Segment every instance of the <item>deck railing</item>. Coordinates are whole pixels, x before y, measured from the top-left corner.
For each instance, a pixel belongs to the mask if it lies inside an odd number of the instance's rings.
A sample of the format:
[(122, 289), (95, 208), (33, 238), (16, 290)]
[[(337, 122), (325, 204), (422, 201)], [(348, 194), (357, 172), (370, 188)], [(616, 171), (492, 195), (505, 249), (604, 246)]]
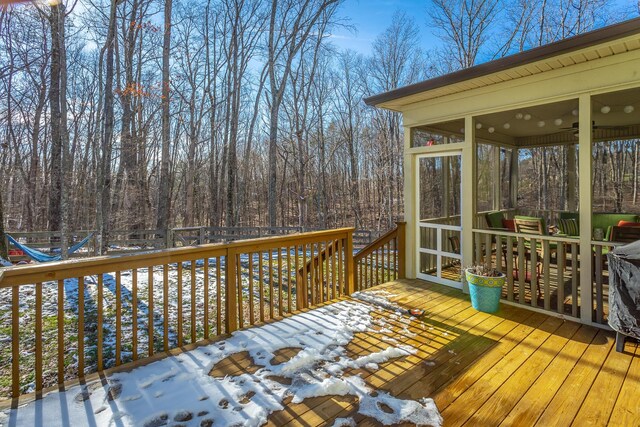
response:
[[(220, 243), (305, 232), (323, 231), (319, 229), (303, 229), (303, 227), (212, 227), (196, 226), (194, 227), (182, 227), (163, 230), (158, 229), (140, 230), (114, 230), (109, 233), (109, 246), (107, 253), (112, 255), (160, 249), (215, 243)], [(7, 231), (11, 236), (26, 243), (30, 247), (38, 249), (45, 249), (58, 246), (61, 239), (61, 233), (48, 231), (29, 232)], [(93, 256), (98, 254), (101, 238), (100, 234), (94, 230), (84, 230), (70, 233), (70, 239), (77, 242), (92, 232), (93, 237), (83, 249), (71, 256), (75, 258)], [(370, 230), (358, 229), (353, 232), (354, 245), (360, 247), (370, 244), (376, 232)], [(27, 256), (10, 255), (12, 261), (28, 260)], [(6, 240), (7, 247), (14, 250), (13, 245)]]
[(405, 229), (406, 223), (400, 221), (396, 227), (383, 235), (354, 255), (355, 273), (355, 290), (361, 290), (366, 289), (379, 284), (405, 277)]
[(503, 291), (503, 300), (528, 305), (532, 307), (576, 318), (580, 318), (580, 306), (579, 283), (580, 265), (579, 242), (577, 238), (523, 234), (491, 229), (474, 229), (474, 264), (487, 264), (506, 274), (506, 282)]
[(607, 324), (609, 309), (608, 292), (609, 280), (608, 263), (606, 254), (615, 247), (623, 243), (596, 241), (591, 241), (593, 255), (592, 272), (593, 284), (592, 291), (594, 306), (593, 316), (592, 320), (597, 323), (602, 324)]
[[(68, 381), (93, 376), (106, 369), (146, 362), (175, 348), (193, 345), (240, 328), (269, 320), (349, 294), (354, 290), (354, 277), (352, 228), (340, 229), (141, 253), (16, 267), (0, 270), (0, 318), (11, 330), (0, 330), (0, 339), (11, 344), (0, 347), (0, 376), (4, 380), (0, 385), (0, 396), (14, 398), (33, 391), (38, 395), (42, 390)], [(332, 248), (314, 267), (301, 273), (299, 268), (328, 248)]]

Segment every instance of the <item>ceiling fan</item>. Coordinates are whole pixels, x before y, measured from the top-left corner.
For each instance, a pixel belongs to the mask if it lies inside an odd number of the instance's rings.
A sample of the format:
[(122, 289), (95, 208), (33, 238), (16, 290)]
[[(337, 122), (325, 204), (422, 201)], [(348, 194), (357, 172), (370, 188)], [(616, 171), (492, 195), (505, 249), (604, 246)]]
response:
[[(601, 130), (619, 130), (628, 129), (628, 126), (624, 125), (611, 126), (597, 125), (595, 121), (592, 121), (592, 131)], [(573, 136), (578, 136), (579, 128), (579, 122), (573, 122), (570, 127), (566, 127), (558, 128), (562, 131), (571, 132), (575, 135)]]

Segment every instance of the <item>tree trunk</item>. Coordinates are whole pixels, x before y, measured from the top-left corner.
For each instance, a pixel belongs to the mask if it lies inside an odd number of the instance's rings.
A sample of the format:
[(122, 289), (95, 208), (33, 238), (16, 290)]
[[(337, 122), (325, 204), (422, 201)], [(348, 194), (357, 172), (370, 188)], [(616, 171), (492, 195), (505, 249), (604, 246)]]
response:
[(169, 225), (171, 204), (169, 187), (170, 125), (170, 60), (171, 26), (172, 0), (165, 0), (164, 13), (164, 28), (162, 62), (162, 91), (161, 144), (160, 177), (158, 193), (157, 229), (166, 230)]

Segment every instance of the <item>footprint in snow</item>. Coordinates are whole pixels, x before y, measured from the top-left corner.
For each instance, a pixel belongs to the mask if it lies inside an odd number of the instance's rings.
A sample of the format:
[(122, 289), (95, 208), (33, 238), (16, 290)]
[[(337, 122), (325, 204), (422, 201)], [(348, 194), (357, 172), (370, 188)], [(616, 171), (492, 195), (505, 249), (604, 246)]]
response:
[(189, 421), (193, 419), (193, 415), (191, 412), (187, 411), (179, 411), (174, 417), (174, 421), (179, 422), (184, 422)]
[(137, 395), (133, 395), (125, 397), (121, 400), (128, 401), (134, 401), (140, 399), (142, 396), (139, 394), (135, 394)]

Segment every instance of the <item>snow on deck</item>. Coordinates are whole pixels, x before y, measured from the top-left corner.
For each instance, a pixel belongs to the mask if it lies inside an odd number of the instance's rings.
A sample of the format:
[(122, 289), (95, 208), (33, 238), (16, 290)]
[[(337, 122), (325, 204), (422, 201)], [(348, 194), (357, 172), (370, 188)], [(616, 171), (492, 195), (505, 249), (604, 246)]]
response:
[[(265, 423), (270, 413), (284, 409), (283, 399), (291, 396), (293, 404), (312, 397), (335, 395), (358, 397), (358, 413), (378, 420), (385, 425), (403, 422), (424, 425), (441, 426), (442, 419), (432, 399), (425, 398), (418, 401), (398, 399), (384, 391), (374, 390), (358, 375), (349, 375), (348, 371), (362, 367), (375, 371), (382, 362), (415, 353), (417, 349), (391, 341), (389, 347), (379, 352), (355, 358), (347, 356), (346, 347), (357, 332), (371, 332), (384, 327), (384, 319), (373, 319), (374, 307), (357, 301), (342, 301), (273, 323), (236, 332), (229, 339), (161, 360), (128, 372), (108, 375), (107, 381), (75, 386), (64, 392), (52, 392), (42, 399), (13, 410), (0, 413), (0, 425), (21, 426), (138, 426), (151, 427), (178, 423), (189, 426), (232, 425), (258, 426)], [(229, 356), (246, 351), (258, 369), (254, 373), (246, 372), (240, 375), (214, 378), (209, 375), (215, 365)], [(271, 364), (276, 351), (293, 347), (302, 349), (282, 364)], [(370, 301), (391, 308), (384, 292), (367, 292)], [(356, 425), (352, 418), (336, 420), (336, 425)], [(276, 381), (285, 377), (291, 381)]]

